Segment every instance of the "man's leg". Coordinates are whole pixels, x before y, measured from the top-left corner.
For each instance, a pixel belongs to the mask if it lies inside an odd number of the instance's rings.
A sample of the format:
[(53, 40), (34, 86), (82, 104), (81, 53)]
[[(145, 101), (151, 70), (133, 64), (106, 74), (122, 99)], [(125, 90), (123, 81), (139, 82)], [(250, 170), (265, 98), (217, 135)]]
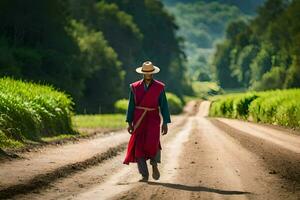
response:
[(142, 181), (143, 179), (143, 181), (147, 181), (149, 176), (148, 168), (147, 166), (146, 159), (144, 158), (138, 158), (137, 163), (139, 172), (143, 177)]
[(153, 179), (158, 180), (160, 176), (160, 175), (157, 164), (158, 163), (162, 162), (161, 161), (161, 150), (159, 149), (156, 154), (155, 157), (150, 159), (150, 163), (152, 166), (152, 175)]

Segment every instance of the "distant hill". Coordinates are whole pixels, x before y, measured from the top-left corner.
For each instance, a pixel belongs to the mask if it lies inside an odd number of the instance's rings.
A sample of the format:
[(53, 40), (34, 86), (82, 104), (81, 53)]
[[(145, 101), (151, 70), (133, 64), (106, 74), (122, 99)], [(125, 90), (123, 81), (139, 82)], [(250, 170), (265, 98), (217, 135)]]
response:
[(210, 3), (214, 1), (224, 4), (233, 5), (234, 5), (241, 9), (244, 12), (248, 14), (252, 14), (255, 13), (257, 7), (261, 5), (266, 1), (264, 0), (163, 0), (161, 1), (167, 5), (173, 5), (177, 3), (186, 3), (205, 2)]
[(176, 22), (179, 27), (177, 34), (185, 39), (185, 50), (188, 60), (187, 67), (188, 65), (189, 78), (193, 80), (210, 80), (211, 74), (208, 63), (210, 55), (213, 53), (215, 43), (223, 38), (226, 27), (229, 22), (241, 19), (247, 20), (250, 16), (241, 11), (237, 6), (213, 1), (208, 3), (201, 1), (186, 3), (177, 1), (177, 3), (166, 5), (167, 9), (175, 16)]
[(206, 81), (212, 79), (212, 73), (209, 66), (210, 60), (210, 56), (213, 55), (215, 48), (215, 44), (222, 40), (227, 26), (230, 22), (242, 19), (246, 21), (255, 16), (257, 8), (263, 5), (265, 0), (161, 0), (165, 5), (169, 12), (173, 14), (179, 27), (177, 34), (185, 39), (185, 50), (188, 60), (187, 65), (189, 78), (193, 80), (199, 80)]

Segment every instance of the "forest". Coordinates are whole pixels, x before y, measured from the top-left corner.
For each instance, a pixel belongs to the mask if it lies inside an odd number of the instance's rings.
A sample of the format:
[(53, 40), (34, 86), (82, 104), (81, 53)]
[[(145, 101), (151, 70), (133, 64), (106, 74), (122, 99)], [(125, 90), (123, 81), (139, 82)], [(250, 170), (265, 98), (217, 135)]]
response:
[(226, 39), (217, 45), (212, 65), (217, 79), (222, 88), (244, 88), (248, 90), (263, 90), (280, 89), (295, 88), (300, 86), (300, 13), (300, 1), (274, 0), (268, 0), (264, 5), (259, 8), (257, 16), (247, 22), (240, 20), (230, 23), (226, 30)]
[(75, 109), (77, 113), (105, 113), (114, 111), (113, 103), (117, 100), (128, 96), (128, 84), (141, 78), (135, 72), (135, 68), (141, 65), (146, 60), (150, 60), (162, 70), (155, 78), (163, 79), (167, 86), (167, 90), (179, 96), (192, 93), (186, 73), (186, 58), (182, 45), (182, 39), (176, 36), (175, 32), (178, 28), (174, 21), (174, 17), (167, 12), (161, 2), (156, 0), (148, 0), (144, 1), (136, 0), (123, 1), (111, 0), (48, 0), (40, 1), (30, 0), (25, 2), (20, 0), (1, 0), (0, 5), (0, 77), (10, 76), (17, 79), (28, 80), (43, 84), (51, 84), (56, 88), (71, 95), (75, 103)]
[(0, 1), (0, 77), (13, 77), (17, 79), (29, 80), (37, 83), (53, 85), (57, 89), (65, 92), (70, 95), (75, 103), (75, 109), (77, 113), (109, 113), (114, 112), (114, 103), (118, 100), (128, 97), (128, 84), (141, 78), (134, 70), (146, 60), (151, 60), (156, 65), (160, 67), (162, 71), (154, 77), (167, 83), (166, 90), (175, 94), (182, 99), (184, 95), (194, 96), (193, 81), (215, 81), (224, 89), (243, 88), (253, 90), (265, 90), (269, 89), (298, 87), (300, 83), (299, 78), (299, 13), (300, 7), (300, 1), (279, 0), (269, 1), (257, 0), (245, 1), (231, 0), (201, 1), (189, 0), (165, 0), (161, 1), (155, 0), (50, 0), (39, 1), (4, 0)]

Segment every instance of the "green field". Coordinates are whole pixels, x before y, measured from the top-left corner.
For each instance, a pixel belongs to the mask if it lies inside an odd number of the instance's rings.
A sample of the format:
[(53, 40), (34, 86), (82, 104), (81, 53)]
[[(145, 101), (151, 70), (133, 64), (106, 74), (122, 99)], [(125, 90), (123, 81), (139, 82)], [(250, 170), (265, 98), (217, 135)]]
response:
[(77, 134), (77, 132), (73, 130), (71, 120), (73, 103), (71, 98), (65, 93), (55, 90), (52, 86), (46, 85), (41, 85), (30, 82), (26, 82), (21, 80), (15, 80), (11, 78), (2, 78), (0, 81), (0, 147), (19, 147), (28, 141), (37, 142), (41, 141), (41, 138), (56, 136), (63, 134)]
[(0, 83), (0, 148), (18, 148), (30, 143), (49, 142), (64, 139), (77, 137), (81, 135), (75, 128), (94, 128), (96, 127), (112, 129), (126, 128), (125, 114), (112, 114), (90, 115), (76, 115), (73, 111), (73, 103), (72, 98), (60, 91), (55, 90), (52, 86), (46, 85), (40, 85), (35, 83), (22, 81), (23, 80), (15, 80), (11, 78), (1, 78)]
[(126, 126), (125, 117), (126, 119), (125, 114), (97, 114), (93, 115), (77, 115), (72, 117), (73, 126), (77, 128), (96, 128), (94, 127), (109, 128), (114, 129), (125, 128)]
[(300, 128), (300, 89), (288, 89), (286, 90), (276, 90), (261, 92), (253, 92), (233, 94), (224, 95), (216, 96), (211, 98), (212, 102), (209, 115), (213, 117), (222, 117), (242, 119), (249, 120), (256, 122), (260, 122), (267, 123), (295, 128)]

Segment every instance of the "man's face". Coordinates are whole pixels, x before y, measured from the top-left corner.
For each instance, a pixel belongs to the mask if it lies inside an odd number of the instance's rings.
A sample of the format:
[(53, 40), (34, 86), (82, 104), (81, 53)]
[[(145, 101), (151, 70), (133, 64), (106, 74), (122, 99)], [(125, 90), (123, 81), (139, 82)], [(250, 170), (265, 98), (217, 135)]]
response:
[(151, 80), (153, 78), (153, 74), (144, 74), (144, 79), (147, 80)]

